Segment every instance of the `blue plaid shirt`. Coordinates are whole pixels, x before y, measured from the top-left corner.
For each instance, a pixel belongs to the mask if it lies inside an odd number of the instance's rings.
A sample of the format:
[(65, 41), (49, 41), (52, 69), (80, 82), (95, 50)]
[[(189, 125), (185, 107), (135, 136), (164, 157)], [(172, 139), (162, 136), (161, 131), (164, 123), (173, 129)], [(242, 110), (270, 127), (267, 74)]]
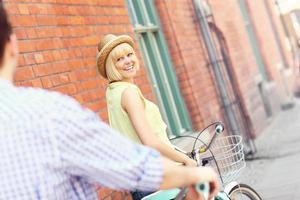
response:
[(100, 121), (97, 115), (91, 111), (84, 108), (72, 98), (55, 92), (50, 92), (40, 89), (16, 87), (9, 82), (0, 79), (0, 200), (15, 200), (66, 199), (70, 200), (77, 199), (98, 199), (94, 188), (98, 185), (123, 190), (131, 190), (136, 189), (148, 191), (156, 190), (162, 180), (162, 162), (160, 154), (156, 151), (133, 143), (111, 129), (105, 123)]

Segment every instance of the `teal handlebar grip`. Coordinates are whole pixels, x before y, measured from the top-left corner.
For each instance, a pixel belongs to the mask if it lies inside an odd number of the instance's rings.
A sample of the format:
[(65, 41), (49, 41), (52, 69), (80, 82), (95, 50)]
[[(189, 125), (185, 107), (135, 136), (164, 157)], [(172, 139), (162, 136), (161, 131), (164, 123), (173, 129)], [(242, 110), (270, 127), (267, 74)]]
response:
[(220, 123), (215, 126), (215, 130), (217, 134), (221, 134), (224, 130), (224, 125), (221, 123)]
[(195, 188), (197, 192), (202, 194), (204, 199), (204, 200), (208, 200), (209, 194), (209, 183), (207, 182), (203, 183), (200, 183), (196, 185), (195, 184)]

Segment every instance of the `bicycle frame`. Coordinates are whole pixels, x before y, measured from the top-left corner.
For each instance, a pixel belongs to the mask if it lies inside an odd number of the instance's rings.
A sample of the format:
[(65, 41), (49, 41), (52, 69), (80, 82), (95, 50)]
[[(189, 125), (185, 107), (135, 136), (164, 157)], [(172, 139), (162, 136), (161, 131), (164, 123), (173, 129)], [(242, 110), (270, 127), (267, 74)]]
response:
[[(218, 166), (217, 161), (214, 154), (212, 152), (210, 148), (212, 143), (213, 143), (217, 135), (223, 132), (224, 128), (223, 124), (220, 122), (216, 122), (211, 124), (200, 132), (197, 137), (191, 137), (195, 139), (195, 142), (193, 146), (193, 150), (191, 152), (187, 152), (177, 146), (173, 145), (174, 149), (178, 151), (187, 155), (198, 162), (199, 165), (204, 166), (212, 161), (216, 163), (217, 168), (221, 181), (223, 185), (223, 190), (219, 192), (215, 198), (215, 200), (230, 200), (230, 192), (235, 189), (233, 188), (240, 187), (240, 184), (233, 179), (233, 181), (227, 182), (225, 183), (222, 178), (221, 172)], [(180, 200), (184, 198), (186, 191), (187, 193), (187, 188), (180, 189), (178, 189), (159, 191), (152, 194), (148, 196), (143, 198), (142, 200), (164, 200), (171, 199)], [(200, 134), (205, 130), (212, 125), (216, 125), (215, 128), (214, 134), (209, 143), (207, 144), (206, 144), (199, 139)], [(198, 155), (200, 155), (208, 151), (211, 153), (211, 156), (205, 157), (198, 161), (196, 157)], [(195, 145), (198, 139), (199, 140), (204, 144), (200, 147), (201, 148), (195, 149)], [(244, 157), (240, 158), (244, 160)], [(242, 150), (244, 149), (238, 149), (240, 150), (238, 151)]]

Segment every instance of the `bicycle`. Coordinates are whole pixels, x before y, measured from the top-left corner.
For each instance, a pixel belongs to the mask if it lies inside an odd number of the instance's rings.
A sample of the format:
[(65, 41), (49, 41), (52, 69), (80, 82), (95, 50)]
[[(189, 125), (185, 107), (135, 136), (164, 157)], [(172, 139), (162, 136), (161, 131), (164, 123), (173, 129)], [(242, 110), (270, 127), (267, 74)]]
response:
[[(185, 151), (178, 147), (174, 146), (175, 149), (187, 155), (198, 163), (199, 166), (211, 166), (218, 172), (220, 181), (223, 189), (219, 192), (215, 198), (215, 200), (238, 200), (242, 199), (257, 200), (263, 200), (254, 189), (247, 185), (242, 183), (238, 183), (236, 179), (242, 170), (246, 166), (244, 154), (243, 150), (242, 137), (238, 135), (230, 135), (221, 137), (217, 137), (224, 131), (224, 125), (220, 122), (214, 122), (206, 127), (195, 136), (187, 135), (176, 137), (175, 139), (186, 137), (194, 139), (194, 143), (191, 151)], [(158, 191), (143, 198), (142, 200), (183, 200), (188, 188), (178, 189)], [(207, 198), (209, 191), (209, 187), (207, 183), (200, 183), (195, 186), (197, 191)], [(214, 127), (213, 133), (207, 131), (209, 127)]]

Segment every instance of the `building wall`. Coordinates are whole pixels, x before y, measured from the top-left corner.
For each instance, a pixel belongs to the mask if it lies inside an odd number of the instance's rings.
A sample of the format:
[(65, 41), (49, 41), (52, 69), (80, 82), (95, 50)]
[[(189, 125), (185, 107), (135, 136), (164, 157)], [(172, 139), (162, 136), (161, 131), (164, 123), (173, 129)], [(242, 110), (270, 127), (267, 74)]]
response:
[(289, 41), (284, 31), (285, 31), (281, 21), (281, 18), (278, 6), (277, 5), (275, 0), (268, 0), (266, 1), (269, 6), (271, 12), (272, 18), (274, 22), (276, 29), (280, 38), (280, 42), (281, 48), (284, 54), (285, 59), (287, 63), (287, 66), (285, 67), (292, 68), (294, 67), (293, 59), (293, 55), (291, 51), (290, 45), (288, 41)]
[[(159, 1), (157, 0), (156, 3), (163, 29), (169, 45), (173, 62), (180, 84), (182, 92), (192, 116), (194, 127), (198, 128), (214, 120), (222, 119), (223, 113), (221, 109), (222, 106), (217, 92), (214, 78), (212, 74), (211, 68), (208, 64), (207, 54), (204, 48), (204, 42), (203, 42), (193, 5), (192, 0), (178, 1), (171, 0)], [(236, 1), (227, 2), (214, 0), (216, 1), (209, 1), (211, 5), (216, 24), (221, 30), (225, 36), (229, 49), (230, 57), (234, 67), (234, 72), (237, 78), (238, 83), (236, 87), (239, 91), (247, 112), (245, 115), (250, 118), (257, 135), (266, 125), (266, 116), (256, 81), (259, 72), (244, 25), (239, 7)]]
[[(292, 89), (291, 86), (293, 77), (289, 73), (287, 76), (286, 70), (293, 70), (292, 67), (291, 56), (289, 57), (286, 56), (287, 48), (280, 42), (285, 41), (281, 34), (281, 40), (277, 42), (274, 30), (277, 31), (280, 38), (280, 34), (282, 30), (282, 25), (280, 28), (276, 23), (276, 21), (273, 16), (276, 8), (274, 3), (268, 2), (265, 6), (264, 1), (254, 1), (248, 1), (249, 10), (253, 19), (253, 23), (258, 40), (261, 53), (264, 59), (265, 65), (267, 69), (270, 81), (274, 83), (275, 87), (273, 90), (273, 94), (270, 95), (273, 100), (273, 104), (277, 99), (277, 106), (273, 105), (273, 112), (275, 116), (276, 113), (285, 102), (288, 101), (288, 95), (292, 93)], [(270, 16), (266, 13), (269, 6), (270, 12)], [(274, 23), (274, 27), (272, 27), (272, 19)], [(282, 53), (279, 52), (281, 47)]]
[[(104, 98), (107, 81), (101, 78), (96, 69), (97, 44), (102, 36), (109, 33), (134, 35), (133, 29), (124, 0), (87, 0), (78, 0), (74, 1), (60, 0), (4, 0), (5, 4), (15, 31), (19, 39), (20, 53), (19, 64), (15, 78), (15, 84), (20, 85), (33, 86), (62, 92), (75, 98), (84, 106), (88, 107), (98, 113), (101, 118), (107, 121), (106, 103)], [(224, 110), (216, 87), (216, 83), (207, 54), (192, 0), (154, 0), (161, 23), (161, 26), (166, 39), (182, 95), (187, 106), (192, 122), (194, 130), (198, 130), (210, 123), (224, 118)], [(259, 77), (259, 70), (251, 46), (237, 1), (231, 1), (209, 0), (216, 24), (225, 36), (229, 51), (231, 61), (234, 67), (233, 71), (237, 80), (236, 91), (240, 96), (245, 109), (245, 116), (249, 118), (256, 135), (260, 134), (268, 121), (258, 87)], [(265, 8), (262, 1), (254, 0), (248, 0), (248, 5), (261, 52), (269, 74), (274, 83), (274, 90), (279, 100), (284, 93), (281, 78), (277, 66), (281, 61)], [(136, 81), (147, 98), (155, 101), (155, 99), (147, 73), (141, 60), (142, 66)], [(284, 53), (290, 68), (293, 63), (285, 42), (284, 33), (274, 7), (272, 7), (274, 21), (279, 31), (280, 41), (284, 49)], [(130, 198), (127, 193), (116, 193), (106, 189), (101, 189), (98, 194), (104, 199)], [(270, 5), (274, 4), (269, 0)]]
[[(4, 1), (16, 34), (19, 40), (20, 59), (15, 78), (15, 84), (30, 86), (39, 87), (64, 93), (73, 97), (83, 105), (97, 112), (107, 122), (106, 103), (104, 98), (107, 81), (101, 78), (96, 68), (96, 63), (97, 45), (102, 36), (109, 33), (118, 34), (130, 34), (133, 38), (133, 30), (124, 0), (104, 1), (95, 1), (77, 0), (79, 1), (49, 0), (40, 1), (30, 0), (26, 1), (19, 0)], [(146, 96), (153, 99), (153, 95), (150, 86), (146, 73), (143, 66), (136, 81), (140, 85)]]
[[(111, 33), (116, 34), (128, 34), (133, 36), (133, 30), (124, 0), (113, 0), (93, 1), (79, 0), (75, 1), (59, 0), (4, 0), (4, 4), (7, 10), (15, 32), (19, 40), (19, 48), (20, 52), (19, 63), (15, 78), (15, 84), (17, 85), (38, 87), (60, 92), (72, 96), (83, 105), (91, 109), (99, 114), (103, 120), (107, 121), (106, 103), (104, 98), (107, 81), (101, 78), (96, 69), (96, 63), (97, 45), (101, 37), (105, 34)], [(154, 98), (145, 70), (142, 68), (136, 81), (148, 98)], [(100, 199), (132, 199), (128, 193), (122, 193), (103, 188), (98, 190)]]
[(204, 44), (201, 40), (198, 24), (195, 23), (196, 17), (193, 6), (192, 0), (163, 0), (165, 1), (155, 0), (157, 10), (161, 21), (161, 25), (167, 41), (175, 71), (179, 82), (180, 88), (190, 114), (194, 129), (199, 130), (209, 123), (220, 119), (222, 116), (220, 109), (220, 104), (214, 83), (205, 49), (204, 48)]

